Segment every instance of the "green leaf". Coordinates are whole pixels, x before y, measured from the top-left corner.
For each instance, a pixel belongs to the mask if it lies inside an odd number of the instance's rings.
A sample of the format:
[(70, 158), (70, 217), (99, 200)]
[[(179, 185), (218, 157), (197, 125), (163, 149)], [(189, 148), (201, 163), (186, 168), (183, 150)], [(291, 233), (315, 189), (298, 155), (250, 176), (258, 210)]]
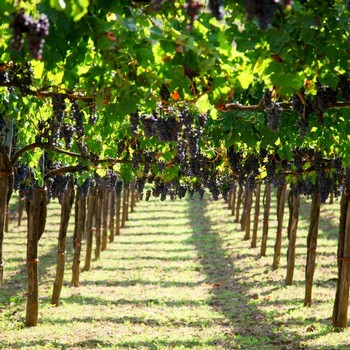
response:
[(66, 8), (66, 4), (64, 0), (50, 0), (50, 6), (54, 8), (59, 11), (62, 10), (64, 10)]

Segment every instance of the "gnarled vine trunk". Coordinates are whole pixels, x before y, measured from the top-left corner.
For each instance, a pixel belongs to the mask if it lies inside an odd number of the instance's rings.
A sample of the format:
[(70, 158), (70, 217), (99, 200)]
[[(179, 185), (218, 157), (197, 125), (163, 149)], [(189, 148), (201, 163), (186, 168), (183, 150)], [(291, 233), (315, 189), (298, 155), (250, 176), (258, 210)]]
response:
[(286, 184), (285, 184), (278, 186), (277, 193), (277, 224), (276, 239), (275, 243), (274, 252), (273, 264), (272, 266), (274, 270), (278, 269), (279, 267), (281, 251), (282, 241), (283, 220), (284, 214), (285, 200)]
[(288, 197), (289, 214), (288, 233), (288, 238), (289, 244), (288, 242), (287, 259), (287, 272), (285, 282), (286, 285), (293, 285), (293, 280), (295, 261), (295, 253), (296, 243), (297, 229), (299, 217), (300, 201), (300, 193), (294, 193), (290, 190)]
[(235, 214), (236, 200), (237, 192), (236, 187), (235, 185), (232, 189), (231, 204), (231, 215), (234, 216)]
[(75, 221), (73, 241), (73, 247), (74, 251), (73, 255), (72, 272), (72, 283), (75, 287), (79, 287), (80, 269), (80, 260), (81, 250), (83, 238), (85, 234), (86, 224), (86, 203), (87, 199), (85, 194), (79, 193), (78, 189), (77, 193), (75, 205)]
[(87, 234), (86, 241), (86, 245), (85, 262), (83, 270), (85, 271), (89, 271), (91, 267), (91, 262), (93, 243), (93, 239), (94, 233), (96, 229), (95, 224), (96, 226), (96, 218), (95, 213), (96, 209), (97, 191), (94, 185), (90, 190), (87, 200), (87, 204), (88, 208), (87, 212), (86, 233)]
[(236, 209), (235, 216), (235, 222), (238, 223), (240, 222), (240, 218), (239, 211), (240, 213), (240, 208), (243, 198), (243, 187), (240, 186), (238, 190), (237, 199)]
[(101, 238), (102, 218), (103, 198), (104, 190), (103, 185), (101, 185), (97, 190), (96, 206), (96, 210), (94, 214), (96, 218), (96, 222), (95, 241), (95, 259), (96, 259), (100, 258), (102, 237)]
[(34, 194), (32, 199), (28, 200), (27, 212), (28, 219), (27, 223), (28, 227), (27, 244), (27, 263), (28, 285), (28, 289), (26, 311), (26, 319), (25, 323), (27, 327), (32, 326), (36, 326), (38, 321), (38, 301), (39, 297), (38, 278), (39, 273), (38, 266), (39, 262), (38, 255), (38, 243), (44, 231), (45, 227), (47, 212), (47, 194), (45, 188), (35, 187)]
[(313, 279), (315, 267), (316, 255), (317, 242), (318, 234), (318, 229), (320, 213), (320, 193), (315, 193), (312, 197), (312, 201), (311, 205), (309, 230), (307, 240), (307, 258), (305, 274), (306, 285), (305, 288), (305, 293), (304, 306), (311, 306), (312, 302), (312, 293)]
[(115, 212), (115, 192), (113, 189), (109, 194), (109, 242), (113, 242), (115, 233), (114, 230), (115, 222), (114, 224)]
[(121, 194), (120, 192), (116, 192), (116, 202), (115, 206), (116, 206), (115, 212), (116, 220), (115, 218), (116, 223), (115, 228), (115, 235), (119, 235), (120, 234), (121, 222)]
[(345, 328), (347, 327), (349, 296), (350, 274), (350, 186), (347, 185), (342, 195), (340, 207), (341, 214), (340, 215), (340, 219), (338, 243), (338, 249), (337, 253), (338, 257), (338, 278), (333, 313), (332, 323), (334, 327)]
[(12, 141), (12, 136), (10, 140), (4, 140), (4, 145), (0, 145), (0, 290), (3, 283), (4, 263), (3, 248), (4, 235), (6, 216), (6, 211), (12, 190), (12, 183), (13, 177), (12, 172), (12, 168), (10, 164), (8, 156), (9, 152), (9, 147), (8, 143)]
[(107, 249), (108, 235), (108, 222), (109, 202), (109, 192), (105, 185), (103, 190), (102, 205), (102, 238), (101, 251), (103, 251)]
[(257, 236), (259, 220), (260, 208), (260, 199), (261, 183), (257, 184), (255, 196), (255, 202), (254, 221), (253, 230), (251, 244), (251, 248), (256, 248), (257, 244)]
[(266, 256), (266, 251), (268, 234), (269, 224), (269, 219), (271, 203), (271, 185), (270, 183), (266, 183), (263, 201), (264, 208), (263, 225), (263, 229), (261, 245), (261, 250), (260, 252), (261, 256)]
[(62, 288), (64, 275), (66, 255), (66, 241), (69, 221), (72, 207), (74, 200), (74, 187), (73, 180), (72, 177), (69, 181), (68, 187), (62, 197), (61, 202), (61, 215), (59, 233), (58, 237), (57, 258), (56, 269), (56, 273), (51, 300), (51, 304), (58, 306), (60, 302), (60, 296)]
[(251, 219), (251, 212), (252, 202), (253, 192), (248, 190), (247, 189), (245, 194), (244, 213), (244, 219), (243, 217), (244, 223), (243, 228), (245, 231), (244, 240), (248, 240), (250, 239)]

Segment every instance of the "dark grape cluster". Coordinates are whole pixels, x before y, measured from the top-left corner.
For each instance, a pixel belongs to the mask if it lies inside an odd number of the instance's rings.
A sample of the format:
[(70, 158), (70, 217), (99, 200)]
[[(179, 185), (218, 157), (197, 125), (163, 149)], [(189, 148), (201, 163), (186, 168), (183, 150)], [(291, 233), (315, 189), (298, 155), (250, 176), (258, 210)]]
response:
[(68, 127), (64, 127), (65, 130), (61, 130), (63, 124), (63, 120), (65, 116), (66, 103), (65, 102), (65, 95), (56, 93), (53, 93), (51, 97), (52, 104), (53, 108), (53, 113), (52, 117), (47, 120), (47, 129), (44, 123), (39, 123), (39, 130), (42, 137), (47, 137), (50, 144), (56, 147), (60, 138), (60, 137), (64, 137), (66, 141), (66, 144), (71, 142), (70, 138), (71, 136), (69, 135), (71, 130), (69, 131)]
[(187, 28), (189, 29), (187, 30), (192, 30), (193, 28), (193, 24), (196, 19), (198, 16), (200, 10), (203, 6), (204, 5), (200, 4), (198, 0), (186, 0), (186, 5), (185, 10), (186, 8), (186, 13), (188, 16), (190, 20), (190, 22)]
[(159, 141), (169, 142), (178, 140), (178, 135), (179, 125), (177, 121), (175, 116), (171, 115), (170, 115), (165, 118), (159, 118), (157, 119), (156, 128), (156, 134)]
[(304, 91), (302, 91), (298, 94), (296, 94), (292, 97), (291, 102), (292, 107), (295, 112), (299, 114), (298, 122), (299, 132), (300, 136), (304, 138), (306, 136), (309, 123), (310, 116), (313, 111), (313, 109), (311, 101), (309, 97), (304, 95)]
[(14, 167), (14, 175), (13, 186), (16, 191), (19, 191), (19, 196), (23, 198), (32, 199), (34, 194), (35, 182), (33, 170), (28, 166), (24, 164), (20, 163), (16, 163)]
[(142, 115), (141, 120), (142, 125), (144, 133), (147, 138), (150, 138), (156, 135), (156, 127), (157, 119), (156, 115), (153, 115), (153, 114), (149, 116), (145, 115)]
[(48, 36), (50, 24), (47, 15), (42, 14), (38, 20), (34, 19), (22, 11), (15, 15), (13, 21), (10, 26), (13, 31), (13, 36), (11, 46), (13, 50), (18, 51), (22, 49), (24, 43), (23, 34), (26, 34), (28, 45), (28, 47), (30, 54), (34, 59), (41, 60), (46, 37)]
[(71, 100), (71, 106), (72, 118), (75, 123), (76, 135), (77, 133), (78, 138), (81, 138), (85, 133), (84, 121), (83, 120), (84, 115), (79, 106), (77, 100)]
[(86, 197), (88, 196), (93, 185), (93, 180), (91, 179), (86, 179), (81, 185), (77, 186), (77, 196), (79, 197), (83, 196)]
[(136, 136), (138, 134), (139, 128), (139, 124), (140, 116), (139, 118), (139, 113), (138, 111), (134, 113), (131, 113), (130, 116), (130, 129), (132, 136)]
[(224, 12), (224, 7), (223, 9), (224, 1), (222, 0), (209, 0), (209, 8), (212, 15), (214, 17), (218, 20), (220, 20), (223, 18)]
[(60, 138), (63, 138), (65, 142), (66, 148), (67, 149), (71, 148), (73, 143), (73, 138), (76, 131), (75, 127), (71, 124), (64, 123), (61, 125), (60, 132)]
[(340, 94), (345, 101), (349, 101), (350, 99), (350, 82), (349, 78), (347, 74), (343, 74), (339, 76), (339, 82), (337, 88), (340, 92)]
[(89, 101), (89, 123), (90, 125), (94, 125), (97, 122), (98, 118), (97, 110), (97, 106), (93, 101)]
[(104, 179), (106, 185), (106, 189), (110, 191), (112, 191), (116, 189), (118, 179), (118, 175), (113, 170), (109, 170), (106, 175)]
[(123, 181), (121, 180), (117, 180), (115, 188), (117, 196), (118, 195), (120, 195), (122, 191), (123, 187)]
[(283, 110), (282, 109), (279, 105), (279, 104), (272, 101), (272, 93), (270, 90), (266, 89), (263, 94), (262, 100), (268, 119), (268, 120), (267, 124), (269, 129), (273, 131), (278, 131), (280, 120), (281, 115)]
[(275, 14), (278, 7), (276, 0), (246, 0), (246, 11), (247, 19), (250, 21), (254, 19), (258, 21), (260, 29), (266, 30), (275, 17)]
[(337, 92), (331, 88), (327, 86), (323, 86), (319, 85), (318, 84), (317, 91), (314, 102), (314, 110), (318, 120), (319, 124), (322, 125), (324, 124), (324, 113), (327, 108), (331, 105), (335, 103), (336, 103)]
[(48, 194), (50, 198), (56, 198), (59, 200), (60, 204), (62, 200), (64, 195), (68, 189), (68, 187), (71, 181), (73, 181), (72, 175), (68, 174), (60, 174), (53, 176), (52, 181), (47, 187), (48, 187)]
[(4, 83), (8, 83), (12, 85), (17, 87), (23, 93), (30, 93), (30, 88), (33, 82), (33, 71), (32, 67), (29, 62), (24, 64), (13, 64), (9, 65), (7, 69), (3, 72), (1, 72), (2, 78)]

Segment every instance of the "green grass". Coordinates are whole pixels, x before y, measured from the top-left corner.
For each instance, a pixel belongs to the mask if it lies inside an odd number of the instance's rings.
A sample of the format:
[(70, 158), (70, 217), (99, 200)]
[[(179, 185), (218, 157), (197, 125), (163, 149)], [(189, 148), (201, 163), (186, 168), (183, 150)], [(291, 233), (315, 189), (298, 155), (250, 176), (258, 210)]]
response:
[[(0, 348), (9, 349), (256, 349), (350, 349), (349, 331), (335, 332), (330, 325), (335, 291), (338, 203), (323, 205), (313, 293), (314, 305), (308, 309), (303, 306), (304, 288), (304, 272), (309, 202), (304, 200), (299, 227), (297, 245), (297, 261), (294, 286), (284, 287), (287, 241), (284, 230), (281, 268), (275, 271), (271, 270), (276, 222), (274, 205), (272, 209), (267, 253), (267, 257), (259, 258), (259, 248), (251, 249), (250, 242), (242, 240), (244, 233), (239, 231), (239, 225), (233, 223), (233, 218), (222, 201), (177, 200), (161, 202), (156, 198), (146, 202), (139, 202), (135, 212), (131, 214), (127, 226), (97, 261), (93, 261), (92, 270), (81, 274), (80, 288), (71, 287), (72, 228), (70, 224), (65, 283), (59, 308), (51, 306), (50, 301), (54, 277), (57, 236), (59, 221), (59, 207), (56, 202), (51, 202), (46, 232), (40, 242), (40, 319), (38, 327), (24, 328), (26, 288), (25, 256), (26, 252), (26, 222), (17, 228), (15, 216), (11, 221), (10, 232), (6, 234), (4, 250), (6, 259), (4, 287), (0, 292)], [(288, 218), (286, 210), (285, 227)]]

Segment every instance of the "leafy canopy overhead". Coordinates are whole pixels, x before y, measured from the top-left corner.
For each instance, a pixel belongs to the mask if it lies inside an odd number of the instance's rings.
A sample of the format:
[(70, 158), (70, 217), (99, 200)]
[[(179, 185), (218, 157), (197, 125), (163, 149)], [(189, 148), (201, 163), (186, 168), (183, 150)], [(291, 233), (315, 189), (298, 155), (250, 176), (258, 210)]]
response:
[[(160, 177), (167, 181), (194, 173), (182, 170), (178, 142), (146, 134), (142, 120), (160, 119), (180, 121), (185, 110), (193, 115), (192, 128), (198, 130), (200, 154), (205, 160), (200, 169), (216, 168), (216, 174), (233, 174), (226, 153), (230, 147), (247, 154), (260, 154), (262, 149), (290, 162), (295, 147), (312, 148), (320, 151), (324, 157), (342, 157), (344, 165), (350, 164), (349, 112), (350, 84), (347, 77), (350, 50), (348, 25), (350, 13), (346, 1), (208, 1), (183, 1), (159, 0), (147, 1), (67, 0), (19, 1), (5, 0), (0, 3), (0, 35), (1, 113), (15, 122), (17, 150), (36, 142), (35, 151), (20, 154), (32, 166), (38, 163), (44, 148), (52, 160), (67, 164), (89, 166), (96, 170), (112, 168), (128, 181), (143, 174), (144, 170), (134, 163), (151, 164), (156, 175), (159, 170), (154, 164), (160, 161), (168, 164)], [(77, 132), (78, 125), (74, 124), (73, 141), (68, 145), (61, 133), (49, 148), (54, 127), (66, 128), (77, 107), (84, 126), (81, 133)], [(65, 101), (63, 121), (59, 123), (52, 115), (53, 96), (62, 95)], [(28, 17), (39, 29), (33, 34), (27, 24), (20, 23), (19, 13)], [(19, 49), (14, 44), (16, 28), (22, 30), (23, 47)], [(33, 54), (32, 47), (37, 39), (42, 43), (42, 53)], [(42, 34), (46, 17), (49, 23), (48, 35)], [(191, 143), (184, 132), (185, 124), (181, 123), (182, 137)], [(136, 113), (139, 117), (133, 127), (131, 115)], [(97, 121), (89, 123), (95, 114), (99, 116)]]

